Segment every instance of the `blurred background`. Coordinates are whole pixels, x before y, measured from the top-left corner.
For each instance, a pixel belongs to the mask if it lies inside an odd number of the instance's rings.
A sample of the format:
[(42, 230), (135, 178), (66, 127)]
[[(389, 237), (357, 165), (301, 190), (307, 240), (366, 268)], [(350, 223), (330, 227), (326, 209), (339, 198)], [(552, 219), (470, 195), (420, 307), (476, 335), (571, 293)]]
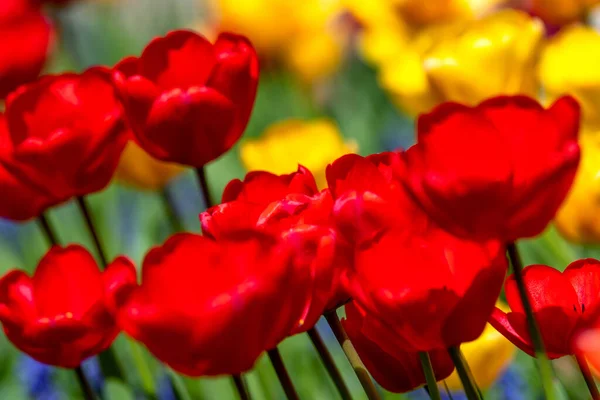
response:
[[(43, 73), (77, 72), (95, 64), (111, 66), (127, 55), (139, 55), (149, 40), (177, 28), (193, 29), (212, 39), (223, 29), (249, 35), (261, 56), (261, 75), (255, 108), (244, 137), (231, 151), (208, 166), (207, 175), (213, 198), (218, 199), (228, 180), (243, 177), (247, 170), (261, 169), (279, 173), (292, 172), (300, 162), (314, 172), (320, 185), (325, 186), (324, 171), (327, 164), (346, 152), (364, 154), (409, 147), (415, 141), (415, 118), (446, 99), (474, 104), (492, 95), (523, 93), (538, 97), (544, 104), (563, 93), (572, 93), (581, 100), (585, 111), (582, 138), (585, 164), (569, 199), (554, 224), (540, 237), (519, 243), (526, 264), (543, 263), (562, 269), (573, 259), (600, 255), (595, 221), (600, 215), (599, 163), (595, 157), (598, 144), (596, 116), (600, 116), (600, 40), (595, 27), (595, 0), (534, 0), (528, 1), (474, 0), (101, 0), (49, 2), (41, 11), (52, 29), (45, 54)], [(186, 230), (200, 232), (198, 214), (204, 209), (193, 172), (172, 164), (158, 163), (132, 144), (125, 151), (115, 181), (103, 192), (90, 196), (91, 208), (110, 258), (125, 253), (139, 265), (147, 250), (172, 233), (165, 202), (172, 202)], [(75, 399), (81, 394), (69, 371), (46, 367), (19, 353), (1, 336), (0, 341), (0, 399)], [(523, 353), (500, 346), (475, 350), (483, 355), (470, 366), (488, 373), (489, 399), (534, 399), (543, 396), (534, 362)], [(175, 399), (167, 378), (170, 373), (137, 344), (132, 352), (122, 335), (116, 343), (119, 359), (135, 384), (132, 388), (109, 380), (106, 399), (140, 399), (149, 392), (159, 399)], [(338, 395), (306, 334), (286, 339), (280, 350), (302, 399), (335, 399)], [(48, 247), (36, 222), (17, 224), (0, 219), (0, 273), (16, 267), (32, 271)], [(6, 60), (26, 52), (27, 34), (39, 38), (40, 32), (20, 30), (8, 16), (11, 0), (0, 0), (0, 32), (5, 39), (17, 35), (23, 41), (0, 40), (0, 81)], [(92, 242), (74, 203), (53, 209), (49, 215), (63, 243), (79, 242), (92, 249)], [(281, 399), (285, 397), (268, 361), (263, 357), (247, 378), (253, 399)], [(190, 379), (178, 377), (174, 382), (186, 386), (193, 399), (235, 399), (230, 379)], [(574, 363), (568, 358), (554, 362), (560, 380), (556, 383), (564, 398), (584, 399), (589, 395)], [(327, 325), (318, 325), (357, 399), (366, 398), (356, 378)], [(89, 360), (83, 368), (97, 385), (102, 381), (96, 359)], [(404, 396), (382, 392), (386, 398), (428, 398), (423, 389)], [(452, 391), (453, 399), (462, 398), (460, 391)]]

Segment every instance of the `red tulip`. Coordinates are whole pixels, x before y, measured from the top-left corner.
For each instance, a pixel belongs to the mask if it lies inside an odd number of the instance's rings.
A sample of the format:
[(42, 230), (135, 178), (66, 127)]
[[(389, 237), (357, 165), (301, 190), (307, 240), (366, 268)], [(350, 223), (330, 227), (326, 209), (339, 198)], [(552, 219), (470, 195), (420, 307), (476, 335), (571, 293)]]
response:
[(140, 145), (149, 153), (159, 159), (196, 167), (201, 167), (229, 150), (243, 133), (249, 119), (256, 93), (258, 78), (258, 60), (254, 49), (246, 38), (231, 34), (221, 34), (214, 44), (198, 34), (188, 31), (174, 31), (164, 37), (153, 40), (145, 49), (139, 58), (128, 58), (115, 67), (114, 79), (123, 101), (129, 122)]
[[(400, 350), (389, 352), (383, 349), (378, 343), (382, 340), (394, 340), (394, 336), (375, 326), (365, 326), (368, 322), (366, 312), (353, 302), (345, 306), (346, 318), (342, 320), (342, 324), (361, 359), (372, 376), (382, 387), (391, 392), (398, 393), (410, 391), (425, 384), (425, 378), (417, 351), (404, 351)], [(446, 350), (433, 350), (429, 354), (435, 374), (436, 380), (442, 380), (448, 377), (454, 370), (454, 366)], [(369, 329), (370, 337), (365, 334), (365, 327)]]
[(223, 193), (222, 204), (212, 207), (200, 215), (203, 234), (216, 239), (228, 231), (234, 231), (254, 228), (257, 224), (261, 214), (270, 203), (284, 199), (289, 194), (302, 194), (310, 196), (317, 194), (318, 190), (312, 173), (306, 168), (299, 166), (298, 171), (293, 173), (279, 176), (268, 172), (260, 171), (254, 171), (247, 174), (243, 181), (236, 179), (232, 180), (226, 187)]
[(42, 258), (32, 278), (20, 270), (13, 270), (0, 279), (0, 319), (7, 337), (17, 348), (40, 362), (61, 367), (72, 368), (79, 366), (82, 361), (101, 352), (109, 347), (119, 332), (113, 313), (116, 305), (125, 288), (136, 280), (136, 271), (128, 260), (122, 257), (115, 260), (104, 272), (100, 271), (92, 256), (80, 245), (71, 245), (63, 248), (55, 246)]
[(128, 334), (145, 345), (157, 358), (179, 372), (191, 376), (231, 374), (244, 372), (252, 367), (260, 353), (277, 345), (297, 323), (298, 317), (306, 307), (305, 283), (308, 274), (296, 270), (288, 246), (258, 232), (251, 232), (216, 241), (194, 234), (178, 234), (167, 240), (164, 245), (150, 250), (143, 263), (141, 285), (133, 289), (120, 312), (119, 323)]
[(20, 88), (8, 98), (5, 116), (0, 118), (0, 188), (12, 194), (0, 200), (0, 216), (16, 220), (24, 220), (37, 216), (46, 208), (63, 202), (75, 196), (85, 195), (103, 189), (109, 182), (117, 165), (127, 138), (121, 107), (115, 97), (108, 70), (101, 68), (93, 68), (80, 75), (66, 74), (45, 77), (34, 83)]
[(497, 241), (479, 242), (456, 238), (439, 229), (431, 227), (426, 233), (415, 233), (409, 228), (400, 227), (387, 232), (367, 246), (357, 249), (354, 262), (340, 277), (356, 302), (383, 325), (387, 326), (406, 351), (426, 351), (458, 345), (475, 339), (481, 334), (498, 298), (507, 268), (503, 245)]
[[(593, 259), (582, 259), (572, 263), (562, 272), (546, 265), (530, 265), (523, 270), (525, 285), (530, 295), (534, 315), (540, 329), (548, 356), (552, 359), (575, 353), (575, 342), (578, 334), (594, 325), (600, 315), (600, 261)], [(510, 275), (505, 285), (506, 297), (512, 312), (506, 313), (497, 308), (493, 313), (490, 323), (511, 342), (524, 351), (533, 356), (534, 351), (527, 328), (526, 316), (521, 303), (514, 277)]]
[(410, 193), (418, 202), (444, 229), (459, 235), (475, 235), (481, 237), (496, 237), (507, 242), (541, 233), (554, 216), (570, 187), (578, 166), (580, 151), (577, 141), (581, 108), (572, 97), (562, 97), (546, 110), (533, 99), (522, 96), (507, 97), (502, 96), (486, 100), (474, 108), (454, 103), (445, 103), (418, 118), (418, 143), (406, 151), (407, 177), (403, 180)]
[(328, 183), (335, 202), (333, 213), (338, 228), (351, 243), (362, 246), (380, 237), (385, 231), (399, 227), (409, 227), (415, 233), (425, 231), (430, 223), (430, 219), (408, 195), (401, 184), (405, 174), (404, 154), (400, 152), (387, 152), (363, 157), (353, 154), (342, 156), (327, 167), (326, 174)]
[(39, 11), (31, 7), (27, 2), (10, 0), (7, 4), (0, 5), (0, 35), (2, 39), (0, 43), (0, 98), (4, 98), (12, 91), (21, 85), (35, 80), (41, 72), (51, 48), (54, 38), (53, 28), (49, 20)]

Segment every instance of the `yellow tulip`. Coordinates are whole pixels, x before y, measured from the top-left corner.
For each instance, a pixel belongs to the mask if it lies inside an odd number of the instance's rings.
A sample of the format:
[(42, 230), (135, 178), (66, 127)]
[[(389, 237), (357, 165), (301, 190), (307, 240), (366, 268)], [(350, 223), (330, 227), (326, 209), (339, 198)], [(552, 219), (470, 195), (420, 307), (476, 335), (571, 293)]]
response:
[(566, 199), (559, 210), (555, 218), (555, 225), (563, 237), (573, 242), (580, 243), (600, 243), (600, 132), (597, 133), (583, 133), (580, 138), (581, 158), (576, 177)]
[(415, 114), (427, 111), (433, 106), (445, 101), (454, 101), (473, 105), (489, 97), (502, 94), (526, 94), (532, 96), (537, 95), (537, 86), (534, 67), (537, 60), (544, 31), (541, 21), (516, 10), (504, 10), (466, 24), (457, 24), (424, 30), (406, 45), (403, 51), (399, 51), (397, 57), (388, 59), (380, 67), (380, 81), (383, 87), (387, 89), (399, 105), (410, 113)]
[[(510, 364), (516, 352), (516, 347), (489, 324), (487, 324), (485, 329), (481, 336), (474, 341), (461, 345), (461, 349), (472, 372), (475, 380), (481, 389), (487, 389), (498, 379)], [(454, 371), (450, 377), (445, 380), (450, 390), (462, 390), (462, 386), (456, 371)], [(499, 301), (496, 306), (508, 312), (509, 308)]]
[(283, 0), (213, 0), (209, 3), (215, 16), (214, 24), (219, 30), (236, 32), (248, 36), (261, 56), (272, 61), (281, 62), (298, 74), (306, 81), (312, 81), (328, 75), (339, 66), (346, 36), (346, 32), (342, 25), (336, 22), (342, 13), (341, 0), (305, 0), (298, 2)]
[(595, 5), (599, 4), (600, 0), (532, 0), (530, 7), (531, 11), (547, 22), (553, 25), (562, 25), (583, 20), (587, 12)]
[(342, 155), (355, 152), (357, 148), (356, 143), (344, 140), (335, 124), (328, 119), (320, 119), (312, 121), (304, 121), (291, 119), (273, 124), (267, 129), (260, 138), (242, 142), (240, 153), (242, 162), (248, 170), (264, 170), (278, 174), (291, 173), (300, 164), (308, 168), (314, 175), (320, 188), (326, 187), (325, 170), (327, 165)]
[(472, 19), (485, 14), (505, 2), (507, 0), (430, 0), (426, 1), (420, 0), (344, 0), (344, 4), (347, 8), (359, 21), (364, 26), (373, 27), (383, 25), (390, 26), (389, 19), (395, 19), (399, 23), (415, 28), (436, 24)]
[(595, 130), (600, 129), (600, 68), (600, 34), (589, 27), (575, 25), (566, 28), (550, 41), (544, 50), (538, 68), (539, 78), (549, 102), (564, 94), (570, 94), (576, 97), (582, 106), (583, 114), (583, 123), (587, 128)]
[(129, 184), (140, 189), (155, 190), (161, 189), (173, 178), (184, 170), (184, 167), (177, 164), (169, 163), (157, 160), (149, 155), (134, 142), (130, 141), (127, 145), (121, 156), (116, 172), (115, 178), (124, 183)]

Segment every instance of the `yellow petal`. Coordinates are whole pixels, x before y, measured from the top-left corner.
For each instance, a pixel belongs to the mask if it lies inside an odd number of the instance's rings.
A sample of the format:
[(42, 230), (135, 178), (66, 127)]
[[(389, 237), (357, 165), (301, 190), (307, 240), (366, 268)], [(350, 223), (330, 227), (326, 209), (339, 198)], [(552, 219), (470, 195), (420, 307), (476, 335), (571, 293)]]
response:
[(600, 243), (600, 132), (589, 133), (585, 132), (580, 136), (581, 159), (575, 180), (565, 201), (559, 210), (555, 218), (555, 224), (561, 234), (570, 241), (578, 243)]
[(476, 21), (467, 26), (464, 31), (454, 37), (444, 37), (425, 55), (423, 63), (431, 82), (439, 91), (444, 99), (470, 104), (475, 104), (489, 97), (501, 94), (527, 94), (533, 96), (537, 94), (534, 65), (537, 60), (544, 30), (542, 23), (524, 13), (513, 10), (504, 10)]
[(543, 86), (548, 102), (564, 94), (570, 94), (576, 97), (582, 106), (584, 124), (591, 129), (600, 129), (600, 68), (600, 35), (591, 28), (577, 25), (566, 28), (549, 42), (542, 54), (538, 70), (540, 80)]
[(298, 164), (305, 165), (314, 175), (320, 188), (326, 187), (325, 174), (325, 167), (337, 158), (345, 154), (354, 152), (358, 149), (354, 142), (345, 141), (334, 123), (326, 119), (320, 119), (312, 121), (306, 121), (290, 119), (275, 124), (269, 127), (260, 138), (242, 142), (240, 152), (242, 162), (247, 170), (264, 170), (278, 174), (289, 173), (297, 169)]
[(298, 37), (290, 41), (286, 54), (287, 63), (292, 71), (301, 77), (304, 81), (311, 82), (328, 75), (336, 71), (341, 63), (342, 55), (342, 45), (337, 41), (335, 37), (327, 32), (322, 31)]
[[(461, 345), (461, 349), (473, 374), (475, 380), (482, 389), (487, 389), (498, 379), (510, 364), (515, 354), (516, 350), (515, 346), (497, 331), (488, 323), (485, 329), (481, 336), (474, 341)], [(446, 381), (450, 390), (462, 390), (462, 386), (455, 370)], [(496, 306), (505, 311), (510, 311), (507, 306), (499, 301)]]
[(155, 159), (148, 154), (134, 142), (130, 141), (127, 145), (121, 156), (115, 175), (115, 179), (140, 189), (157, 190), (162, 188), (175, 176), (184, 171), (184, 167), (177, 164), (160, 161)]

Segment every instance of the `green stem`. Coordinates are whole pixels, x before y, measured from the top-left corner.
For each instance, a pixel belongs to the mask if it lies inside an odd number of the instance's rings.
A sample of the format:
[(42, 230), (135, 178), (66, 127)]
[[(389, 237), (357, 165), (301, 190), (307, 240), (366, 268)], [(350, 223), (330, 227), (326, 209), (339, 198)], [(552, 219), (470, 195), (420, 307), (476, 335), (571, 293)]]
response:
[(213, 206), (213, 203), (211, 197), (210, 190), (208, 184), (204, 167), (196, 168), (196, 174), (203, 198), (204, 205), (206, 209), (207, 209)]
[(457, 373), (463, 386), (466, 397), (470, 400), (482, 400), (483, 397), (473, 377), (469, 367), (459, 347), (455, 346), (448, 349), (449, 354), (456, 368)]
[(333, 358), (324, 343), (315, 326), (307, 331), (307, 333), (321, 359), (325, 367), (333, 381), (340, 395), (343, 400), (351, 400), (352, 398), (351, 394), (340, 372), (336, 366)]
[(160, 194), (162, 202), (170, 224), (171, 228), (174, 233), (186, 231), (178, 215), (177, 211), (173, 197), (168, 188), (164, 187)]
[(290, 377), (284, 364), (280, 353), (278, 349), (275, 348), (268, 351), (267, 353), (271, 362), (285, 393), (288, 400), (299, 400), (299, 398)]
[(432, 400), (441, 400), (441, 397), (435, 376), (435, 373), (433, 369), (429, 355), (427, 352), (419, 352), (419, 356), (424, 374), (429, 395)]
[(95, 247), (101, 262), (101, 268), (104, 269), (107, 267), (108, 263), (106, 253), (103, 247), (94, 223), (92, 219), (91, 213), (87, 204), (86, 200), (81, 196), (77, 198), (77, 202), (80, 210), (84, 219), (89, 232), (92, 237)]
[(600, 400), (600, 394), (597, 387), (587, 362), (584, 356), (576, 353), (575, 358), (577, 363), (581, 371), (584, 378), (586, 384), (590, 392), (592, 400)]
[(247, 386), (242, 376), (238, 374), (234, 374), (236, 375), (232, 375), (233, 380), (237, 391), (241, 400), (250, 400), (250, 396), (248, 390), (247, 391)]
[(336, 312), (332, 311), (325, 314), (325, 317), (329, 325), (341, 346), (346, 356), (358, 378), (369, 400), (381, 400), (378, 392), (365, 366), (348, 337), (340, 322)]
[(47, 239), (51, 246), (58, 245), (59, 243), (58, 237), (55, 231), (52, 227), (46, 214), (42, 214), (38, 217), (38, 221)]
[(515, 243), (509, 243), (507, 246), (508, 257), (512, 266), (513, 277), (517, 286), (522, 305), (525, 312), (530, 336), (533, 344), (537, 361), (537, 365), (540, 373), (542, 384), (546, 399), (551, 400), (556, 400), (553, 382), (554, 376), (552, 366), (546, 354), (541, 333), (535, 319), (528, 291), (524, 281), (523, 272), (523, 264), (519, 253)]
[(96, 397), (83, 371), (80, 366), (73, 369), (76, 374), (79, 383), (83, 393), (86, 400), (95, 400)]

